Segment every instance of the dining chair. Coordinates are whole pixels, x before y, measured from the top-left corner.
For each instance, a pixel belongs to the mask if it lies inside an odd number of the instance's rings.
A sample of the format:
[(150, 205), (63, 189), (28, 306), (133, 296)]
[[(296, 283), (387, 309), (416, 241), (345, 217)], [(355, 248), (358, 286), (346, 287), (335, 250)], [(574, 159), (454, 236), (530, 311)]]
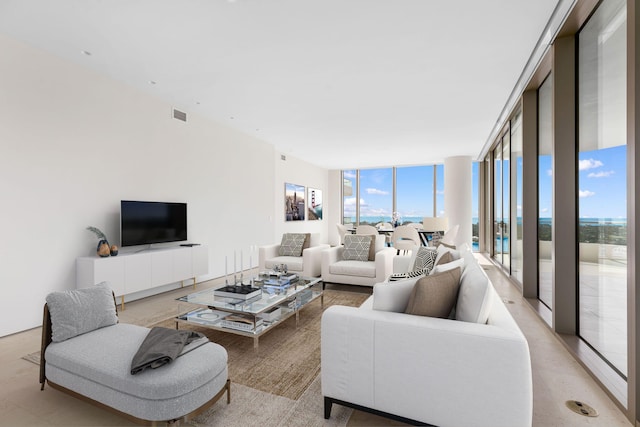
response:
[(359, 225), (356, 229), (356, 233), (354, 234), (363, 235), (376, 235), (378, 234), (378, 230), (374, 226), (370, 225)]
[(400, 250), (401, 251), (406, 254), (409, 251), (413, 250), (421, 245), (421, 240), (418, 231), (413, 227), (407, 225), (403, 225), (395, 228), (391, 237), (391, 242), (393, 247), (397, 250), (397, 254), (400, 254)]

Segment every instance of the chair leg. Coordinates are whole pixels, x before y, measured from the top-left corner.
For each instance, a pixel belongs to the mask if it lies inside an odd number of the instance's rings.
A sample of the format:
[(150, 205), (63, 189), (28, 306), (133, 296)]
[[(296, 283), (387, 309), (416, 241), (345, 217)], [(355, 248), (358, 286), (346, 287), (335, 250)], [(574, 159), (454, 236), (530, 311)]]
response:
[(324, 417), (325, 419), (329, 419), (330, 417), (332, 407), (332, 403), (333, 403), (332, 399), (325, 396), (324, 399)]

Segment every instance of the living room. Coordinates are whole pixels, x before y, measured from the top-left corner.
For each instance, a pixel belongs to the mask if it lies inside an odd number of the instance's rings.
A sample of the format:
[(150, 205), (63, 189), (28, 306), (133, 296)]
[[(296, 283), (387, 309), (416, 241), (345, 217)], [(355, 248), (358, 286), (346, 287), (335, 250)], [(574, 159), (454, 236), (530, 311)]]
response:
[[(354, 155), (333, 151), (334, 157), (353, 156), (349, 166), (326, 166), (300, 157), (297, 146), (279, 147), (262, 136), (259, 123), (240, 123), (244, 118), (229, 110), (224, 118), (213, 119), (198, 110), (196, 94), (190, 94), (192, 105), (172, 100), (163, 85), (169, 78), (138, 75), (150, 89), (142, 91), (133, 84), (96, 71), (96, 64), (82, 65), (82, 61), (101, 61), (100, 54), (77, 42), (72, 53), (54, 54), (8, 34), (6, 23), (0, 29), (2, 115), (3, 154), (0, 158), (1, 194), (4, 201), (5, 245), (1, 278), (5, 284), (0, 309), (0, 343), (20, 360), (6, 362), (20, 371), (37, 372), (35, 368), (19, 358), (39, 348), (38, 328), (42, 325), (42, 306), (49, 292), (76, 289), (76, 258), (95, 255), (95, 236), (86, 230), (87, 225), (101, 228), (112, 243), (119, 244), (120, 200), (178, 201), (188, 203), (189, 242), (208, 246), (208, 273), (196, 278), (199, 286), (208, 287), (221, 284), (235, 254), (243, 253), (245, 269), (257, 270), (259, 246), (279, 242), (284, 233), (316, 233), (325, 244), (338, 245), (335, 224), (342, 221), (341, 168), (400, 165), (394, 159), (402, 144), (389, 143), (389, 151), (377, 151), (371, 164), (357, 164)], [(601, 425), (624, 425), (624, 415), (560, 344), (546, 361), (556, 357), (573, 366), (579, 382), (561, 386), (568, 398), (597, 399)], [(285, 221), (283, 210), (284, 183), (294, 183), (323, 190), (325, 216), (322, 221)], [(176, 283), (129, 297), (130, 306), (120, 314), (120, 321), (137, 320), (156, 310), (154, 303), (170, 307), (157, 310), (175, 310), (175, 295), (186, 290)], [(510, 301), (523, 298), (494, 265), (491, 277), (502, 296)], [(87, 418), (57, 420), (57, 424), (118, 424), (118, 418), (102, 418), (98, 409), (90, 409)], [(31, 405), (10, 399), (10, 389), (1, 401), (22, 417)], [(445, 158), (461, 154), (454, 150), (436, 159), (419, 160), (411, 153), (407, 164), (442, 164)], [(522, 313), (529, 308), (518, 303), (514, 318), (532, 323), (520, 327), (525, 331), (540, 320)], [(548, 402), (535, 393), (536, 415), (543, 413)], [(356, 414), (346, 425), (364, 425), (372, 419)], [(13, 417), (15, 423), (25, 425), (42, 423), (47, 413), (29, 422)], [(76, 402), (55, 398), (57, 402), (72, 412)], [(173, 117), (174, 109), (186, 112), (186, 122)], [(538, 324), (533, 335), (545, 336), (545, 326)], [(572, 393), (576, 387), (586, 390), (587, 398)], [(2, 371), (2, 379), (11, 380), (14, 373)], [(45, 401), (55, 390), (46, 389), (41, 401)], [(534, 370), (544, 364), (534, 360)], [(475, 141), (478, 153), (483, 141)], [(480, 137), (486, 139), (490, 125)], [(31, 386), (37, 387), (35, 372)], [(575, 426), (585, 421), (576, 417)], [(227, 98), (219, 103), (233, 104)], [(121, 248), (122, 254), (133, 249)]]

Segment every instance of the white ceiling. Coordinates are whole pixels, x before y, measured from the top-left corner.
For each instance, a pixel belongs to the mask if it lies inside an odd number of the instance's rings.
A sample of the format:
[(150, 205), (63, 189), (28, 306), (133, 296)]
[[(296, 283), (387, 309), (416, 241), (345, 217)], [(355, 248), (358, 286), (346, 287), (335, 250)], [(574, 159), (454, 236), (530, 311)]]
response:
[(0, 32), (148, 92), (187, 112), (202, 114), (274, 145), (278, 151), (326, 168), (336, 169), (410, 165), (438, 162), (451, 155), (479, 155), (558, 1), (555, 0), (109, 0), (0, 0)]

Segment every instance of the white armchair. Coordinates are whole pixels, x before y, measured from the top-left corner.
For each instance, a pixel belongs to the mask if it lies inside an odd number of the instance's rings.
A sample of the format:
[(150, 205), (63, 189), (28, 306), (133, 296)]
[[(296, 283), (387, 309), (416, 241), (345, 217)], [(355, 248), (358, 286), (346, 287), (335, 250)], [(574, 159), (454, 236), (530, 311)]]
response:
[(361, 261), (357, 260), (346, 260), (343, 256), (345, 248), (344, 246), (333, 247), (322, 252), (321, 268), (322, 278), (323, 282), (371, 286), (376, 283), (384, 281), (391, 273), (393, 268), (393, 259), (395, 256), (396, 249), (385, 247), (385, 235), (375, 234), (375, 249), (374, 260)]
[(302, 249), (300, 256), (286, 255), (280, 255), (280, 251), (281, 243), (264, 246), (259, 247), (258, 253), (259, 257), (259, 267), (260, 271), (272, 269), (275, 265), (286, 264), (289, 271), (294, 272), (304, 277), (319, 277), (321, 274), (321, 255), (323, 250), (330, 248), (329, 244), (320, 244), (320, 235), (316, 233), (309, 234), (309, 247)]

